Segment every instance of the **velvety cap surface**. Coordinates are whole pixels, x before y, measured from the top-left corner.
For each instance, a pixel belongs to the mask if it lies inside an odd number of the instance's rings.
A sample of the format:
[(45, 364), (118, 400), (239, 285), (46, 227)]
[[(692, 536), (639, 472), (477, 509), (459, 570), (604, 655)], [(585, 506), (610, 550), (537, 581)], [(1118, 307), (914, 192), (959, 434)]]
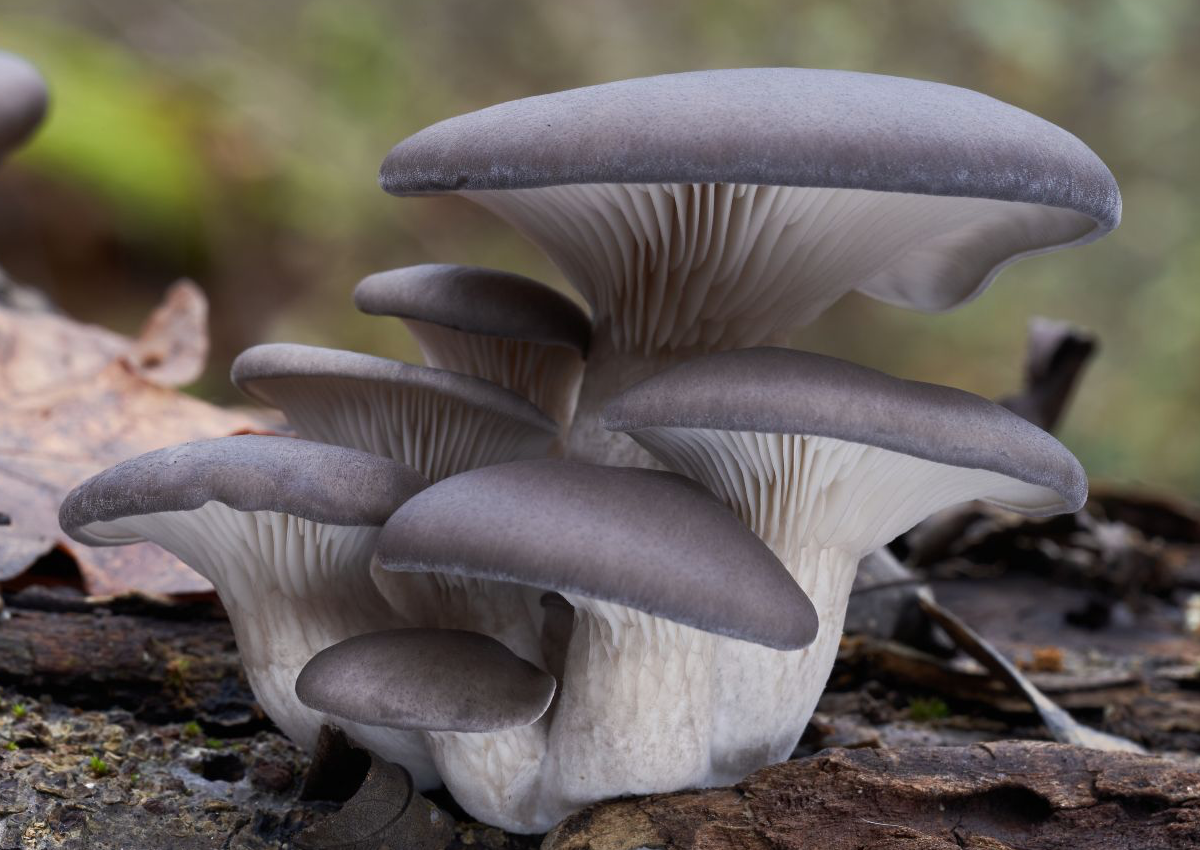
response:
[(1052, 436), (1007, 409), (978, 396), (949, 387), (900, 379), (844, 360), (788, 349), (764, 347), (711, 354), (677, 365), (635, 385), (615, 397), (604, 410), (601, 421), (608, 430), (630, 432), (652, 427), (687, 428), (823, 436), (874, 446), (949, 465), (993, 471), (1058, 492), (1069, 510), (1079, 509), (1087, 497), (1087, 476), (1076, 458)]
[(123, 462), (87, 480), (69, 493), (60, 508), (60, 524), (66, 533), (84, 542), (95, 543), (86, 533), (86, 526), (136, 515), (196, 509), (213, 500), (240, 511), (275, 511), (330, 525), (366, 526), (383, 524), (397, 506), (429, 484), (412, 468), (390, 459), (347, 448), (285, 437), (241, 435), (183, 444), (150, 452)]
[(231, 372), (232, 382), (246, 394), (268, 405), (275, 405), (269, 382), (276, 379), (314, 377), (377, 382), (436, 393), (472, 407), (481, 408), (507, 416), (550, 434), (557, 434), (559, 427), (533, 404), (515, 393), (487, 380), (454, 372), (409, 364), (389, 359), (354, 352), (295, 344), (280, 343), (254, 346), (235, 358)]
[(405, 571), (435, 571), (458, 576), (516, 582), (559, 593), (615, 603), (704, 630), (784, 649), (802, 648), (816, 636), (817, 619), (812, 604), (767, 546), (704, 488), (677, 474), (633, 468), (609, 467), (559, 460), (536, 460), (480, 468), (445, 479), (407, 502), (386, 524), (379, 540), (379, 556), (384, 568)]
[(558, 345), (586, 351), (590, 333), (590, 319), (574, 302), (550, 287), (520, 275), (484, 268), (442, 264), (426, 264), (378, 273), (363, 279), (354, 292), (355, 306), (364, 313), (419, 320), (471, 333), (546, 344)]
[(854, 72), (789, 67), (703, 71), (627, 80), (512, 101), (437, 123), (396, 145), (383, 164), (380, 184), (393, 194), (506, 189), (589, 183), (736, 183), (862, 189), (1025, 202), (1075, 210), (1097, 221), (1096, 235), (1117, 226), (1122, 202), (1113, 176), (1097, 156), (1074, 135), (1027, 112), (977, 92), (938, 83)]
[(45, 82), (35, 68), (22, 58), (0, 50), (0, 156), (24, 142), (41, 121), (46, 111), (48, 98)]
[(361, 635), (331, 646), (315, 655), (300, 673), (295, 686), (298, 699), (310, 708), (357, 722), (405, 730), (476, 732), (497, 731), (531, 724), (541, 717), (551, 702), (556, 686), (554, 677), (515, 655), (496, 639), (469, 631), (429, 629), (401, 629)]

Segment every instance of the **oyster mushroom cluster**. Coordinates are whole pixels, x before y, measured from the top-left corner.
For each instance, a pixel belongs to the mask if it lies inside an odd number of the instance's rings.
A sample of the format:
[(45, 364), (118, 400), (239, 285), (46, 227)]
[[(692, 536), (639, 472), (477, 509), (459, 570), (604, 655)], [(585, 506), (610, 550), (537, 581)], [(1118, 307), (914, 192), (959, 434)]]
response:
[(295, 741), (310, 747), (326, 721), (411, 773), (422, 788), (444, 783), (470, 815), (516, 832), (541, 832), (575, 809), (605, 797), (727, 783), (792, 753), (830, 672), (858, 560), (930, 514), (975, 498), (1034, 516), (1079, 509), (1087, 493), (1086, 475), (1071, 453), (1047, 433), (998, 405), (960, 390), (904, 380), (836, 359), (778, 346), (852, 290), (913, 310), (944, 311), (978, 296), (1002, 267), (1022, 257), (1096, 239), (1118, 224), (1121, 199), (1109, 170), (1079, 139), (1039, 118), (975, 92), (927, 82), (837, 71), (749, 68), (638, 79), (519, 100), (441, 122), (399, 143), (383, 163), (382, 186), (394, 195), (460, 194), (502, 217), (545, 251), (588, 305), (587, 313), (549, 287), (512, 273), (434, 264), (375, 274), (358, 285), (354, 304), (367, 313), (400, 318), (420, 344), (427, 366), (302, 345), (258, 345), (236, 359), (232, 380), (249, 396), (284, 412), (295, 437), (238, 436), (168, 448), (125, 462), (79, 486), (63, 503), (62, 526), (76, 538), (100, 546), (152, 539), (210, 578), (229, 611), (250, 682), (264, 709)]

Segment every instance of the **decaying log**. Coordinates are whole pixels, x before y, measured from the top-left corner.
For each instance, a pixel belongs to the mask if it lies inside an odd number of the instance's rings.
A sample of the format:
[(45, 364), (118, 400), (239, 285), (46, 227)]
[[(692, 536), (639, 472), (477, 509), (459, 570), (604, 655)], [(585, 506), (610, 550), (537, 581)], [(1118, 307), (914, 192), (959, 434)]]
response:
[(776, 850), (812, 848), (823, 850), (914, 850), (1096, 848), (1119, 850), (1126, 848), (1194, 848), (1200, 846), (1200, 773), (1158, 758), (1124, 753), (1105, 753), (1063, 744), (1015, 741), (964, 747), (847, 750), (835, 749), (759, 771), (735, 787), (657, 796), (598, 804), (566, 820), (547, 836), (542, 850), (633, 850), (640, 847), (709, 850)]
[(67, 705), (103, 709), (118, 705), (145, 719), (155, 721), (192, 720), (225, 725), (241, 725), (261, 717), (243, 675), (228, 621), (195, 613), (189, 618), (190, 607), (176, 608), (173, 618), (140, 615), (118, 600), (111, 606), (93, 606), (81, 602), (82, 611), (50, 611), (8, 606), (0, 623), (0, 683), (16, 685), (26, 694), (49, 694)]

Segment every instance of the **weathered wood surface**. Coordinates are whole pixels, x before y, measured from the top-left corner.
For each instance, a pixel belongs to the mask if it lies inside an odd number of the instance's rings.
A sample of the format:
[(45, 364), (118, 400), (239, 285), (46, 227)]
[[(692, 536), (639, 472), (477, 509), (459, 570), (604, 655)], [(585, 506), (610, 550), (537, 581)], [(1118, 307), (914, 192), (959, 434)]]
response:
[(191, 720), (223, 725), (241, 725), (261, 718), (241, 669), (229, 622), (214, 617), (201, 605), (162, 610), (174, 616), (145, 616), (135, 598), (93, 606), (80, 599), (77, 610), (41, 610), (9, 604), (0, 623), (0, 683), (14, 685), (26, 694), (49, 694), (66, 704), (99, 709), (119, 706), (147, 720)]
[(1200, 772), (1155, 757), (1092, 751), (1068, 745), (1013, 741), (962, 747), (831, 750), (757, 772), (733, 788), (654, 796), (596, 805), (564, 821), (546, 839), (542, 850), (634, 850), (641, 847), (705, 850), (944, 850), (1018, 850), (1147, 849), (1168, 850), (1200, 847)]

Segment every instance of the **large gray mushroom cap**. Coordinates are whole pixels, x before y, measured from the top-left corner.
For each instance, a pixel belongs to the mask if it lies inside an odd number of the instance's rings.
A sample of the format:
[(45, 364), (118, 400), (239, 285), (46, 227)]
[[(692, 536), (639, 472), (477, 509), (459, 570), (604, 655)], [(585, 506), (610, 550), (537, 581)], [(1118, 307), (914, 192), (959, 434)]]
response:
[(372, 274), (359, 283), (354, 292), (355, 305), (363, 312), (417, 320), (475, 334), (565, 347), (585, 352), (590, 334), (590, 319), (576, 304), (550, 287), (523, 276), (486, 268), (444, 264), (426, 264)]
[[(579, 199), (526, 198), (512, 208), (500, 199), (510, 191), (616, 183), (661, 187), (717, 185), (796, 187), (839, 194), (800, 203), (792, 214), (810, 240), (822, 240), (817, 269), (789, 246), (778, 256), (810, 276), (809, 286), (852, 287), (889, 303), (929, 311), (949, 309), (978, 295), (1003, 266), (1021, 257), (1098, 238), (1119, 224), (1122, 202), (1113, 176), (1100, 159), (1074, 135), (1028, 112), (976, 92), (939, 83), (844, 71), (789, 68), (700, 71), (628, 80), (517, 100), (442, 121), (395, 145), (380, 170), (383, 189), (398, 195), (462, 192), (501, 212), (549, 251), (601, 317), (610, 310), (627, 322), (625, 303), (609, 305), (586, 267), (580, 268), (562, 244), (589, 244), (600, 218), (558, 229), (563, 210), (554, 203), (578, 204)], [(598, 190), (591, 202), (607, 213), (610, 209)], [(820, 303), (797, 315), (807, 322)], [(754, 256), (774, 250), (768, 238)], [(725, 237), (718, 232), (710, 245), (725, 246)], [(858, 245), (872, 249), (855, 260)], [(652, 220), (658, 210), (639, 212)]]
[(1107, 232), (1119, 223), (1121, 202), (1113, 176), (1096, 155), (1075, 136), (1025, 111), (971, 90), (932, 82), (845, 71), (792, 68), (755, 68), (690, 72), (627, 80), (516, 100), (440, 122), (399, 143), (382, 164), (381, 185), (392, 194), (509, 189), (588, 183), (727, 183), (844, 188), (1016, 201), (1074, 210), (1094, 220), (1098, 231)]
[(257, 400), (276, 407), (277, 401), (272, 386), (273, 381), (298, 378), (324, 378), (354, 382), (373, 382), (429, 391), (467, 406), (506, 416), (530, 428), (551, 435), (557, 434), (557, 425), (531, 403), (518, 395), (487, 380), (444, 370), (418, 366), (361, 353), (296, 344), (278, 343), (254, 346), (235, 358), (231, 372), (232, 381), (241, 390)]
[(1087, 477), (1077, 459), (1052, 436), (996, 403), (954, 388), (901, 379), (846, 361), (802, 351), (765, 347), (712, 354), (682, 363), (631, 387), (612, 400), (603, 413), (602, 422), (608, 430), (630, 432), (648, 428), (680, 428), (819, 436), (877, 447), (950, 466), (989, 470), (1057, 493), (1062, 501), (1047, 512), (1077, 511), (1087, 498)]
[(44, 80), (34, 67), (22, 58), (4, 51), (0, 51), (0, 157), (25, 141), (44, 117), (49, 100)]
[(815, 638), (818, 619), (810, 601), (763, 542), (701, 486), (673, 473), (554, 460), (516, 462), (478, 469), (446, 479), (406, 502), (388, 521), (380, 537), (378, 555), (385, 569), (415, 572), (435, 571), (457, 576), (519, 583), (576, 597), (614, 603), (689, 626), (782, 649), (801, 649)]
[(555, 695), (555, 678), (514, 654), (498, 640), (470, 631), (427, 629), (400, 629), (356, 636), (323, 650), (312, 658), (296, 680), (296, 693), (302, 703), (315, 710), (364, 724), (407, 730), (462, 732), (490, 732), (530, 725), (543, 715)]
[(89, 533), (89, 528), (131, 516), (194, 510), (213, 500), (239, 511), (269, 511), (283, 513), (323, 524), (350, 526), (382, 525), (399, 504), (429, 485), (423, 477), (405, 464), (362, 451), (286, 437), (242, 435), (174, 445), (127, 460), (85, 481), (69, 493), (60, 509), (60, 525), (71, 537), (91, 545), (125, 544), (136, 540)]

